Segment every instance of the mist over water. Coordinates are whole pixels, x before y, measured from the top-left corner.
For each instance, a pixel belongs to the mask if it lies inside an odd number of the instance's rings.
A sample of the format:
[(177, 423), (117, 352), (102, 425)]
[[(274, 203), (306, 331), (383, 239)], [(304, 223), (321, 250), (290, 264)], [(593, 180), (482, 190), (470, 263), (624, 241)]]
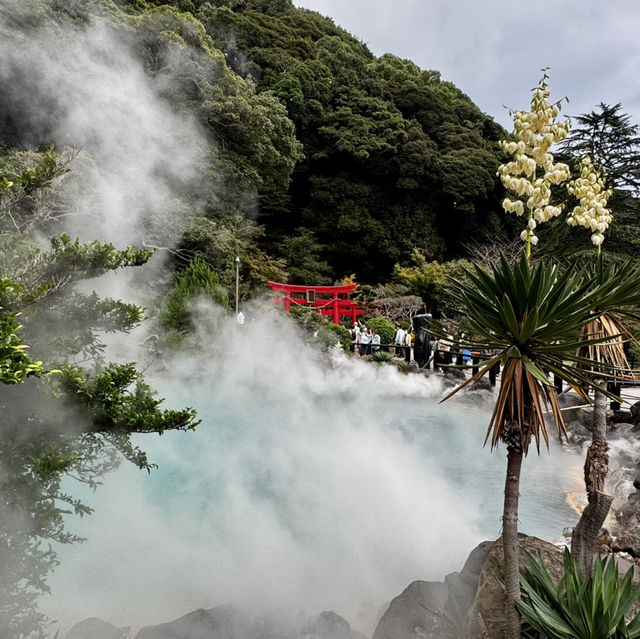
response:
[[(490, 453), (482, 444), (489, 415), (484, 409), (452, 401), (438, 405), (443, 394), (439, 379), (399, 375), (393, 366), (377, 367), (336, 352), (330, 365), (304, 344), (295, 331), (279, 319), (247, 311), (256, 320), (241, 327), (212, 309), (203, 331), (203, 351), (196, 357), (168, 363), (171, 375), (155, 382), (169, 405), (197, 407), (203, 422), (195, 432), (139, 437), (138, 442), (160, 467), (149, 475), (127, 465), (109, 476), (98, 492), (86, 497), (96, 514), (69, 526), (89, 539), (81, 546), (60, 548), (62, 562), (51, 580), (52, 595), (42, 608), (67, 626), (92, 615), (118, 625), (163, 623), (195, 609), (231, 603), (254, 613), (280, 605), (314, 614), (330, 608), (348, 619), (354, 628), (370, 632), (381, 607), (415, 579), (438, 580), (460, 567), (476, 543), (499, 536), (505, 463), (504, 451)], [(580, 489), (582, 458), (554, 446), (551, 453), (525, 460), (520, 530), (550, 539), (576, 520), (564, 499), (567, 491)]]
[[(200, 354), (166, 362), (165, 374), (149, 379), (171, 407), (195, 406), (203, 421), (195, 432), (139, 436), (136, 441), (160, 467), (149, 475), (125, 463), (94, 494), (71, 482), (67, 488), (95, 509), (93, 516), (67, 521), (69, 530), (88, 538), (84, 545), (57, 547), (61, 563), (50, 580), (51, 596), (43, 599), (42, 610), (66, 627), (95, 615), (118, 626), (162, 623), (199, 608), (231, 603), (256, 612), (272, 606), (302, 607), (309, 615), (331, 608), (368, 633), (381, 607), (415, 579), (438, 579), (458, 568), (478, 542), (499, 536), (505, 461), (503, 449), (492, 453), (481, 447), (490, 414), (485, 409), (453, 401), (438, 405), (443, 394), (439, 380), (398, 374), (393, 367), (376, 367), (336, 353), (330, 365), (304, 344), (291, 325), (257, 309), (247, 309), (247, 324), (241, 327), (215, 309), (201, 309)], [(86, 238), (117, 242), (118, 246), (178, 239), (182, 224), (167, 224), (182, 192), (197, 188), (210, 142), (191, 120), (178, 117), (161, 97), (171, 77), (149, 78), (123, 39), (103, 27), (52, 33), (35, 27), (26, 35), (14, 34), (0, 39), (0, 81), (9, 89), (0, 99), (2, 115), (21, 113), (14, 135), (32, 132), (35, 143), (73, 144), (83, 150), (65, 184), (82, 171), (82, 182), (69, 186), (64, 231)], [(566, 491), (580, 489), (582, 458), (555, 447), (525, 461), (521, 503), (521, 531), (549, 538), (577, 520), (564, 501)], [(134, 340), (109, 345), (124, 362), (139, 358)], [(125, 277), (100, 280), (98, 292), (120, 298)]]

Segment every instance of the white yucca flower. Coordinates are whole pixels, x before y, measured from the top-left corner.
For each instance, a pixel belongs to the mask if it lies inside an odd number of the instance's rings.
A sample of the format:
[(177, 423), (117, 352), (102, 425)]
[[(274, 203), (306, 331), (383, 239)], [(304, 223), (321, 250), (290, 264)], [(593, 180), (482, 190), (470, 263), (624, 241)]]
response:
[(567, 136), (569, 129), (569, 119), (559, 123), (555, 121), (560, 112), (561, 101), (550, 105), (549, 100), (548, 77), (545, 73), (533, 93), (530, 112), (510, 110), (514, 125), (514, 141), (501, 141), (501, 146), (505, 153), (514, 156), (512, 160), (500, 166), (497, 173), (506, 189), (513, 192), (518, 199), (505, 198), (503, 205), (504, 210), (521, 216), (527, 213), (527, 227), (520, 235), (521, 239), (527, 243), (527, 255), (529, 250), (529, 244), (537, 244), (537, 238), (532, 232), (538, 223), (545, 222), (561, 213), (561, 208), (550, 205), (551, 185), (560, 184), (570, 178), (569, 168), (566, 164), (554, 163), (553, 155), (549, 151), (553, 145)]
[(568, 216), (567, 223), (571, 226), (582, 226), (594, 232), (591, 238), (592, 243), (598, 248), (604, 240), (604, 233), (613, 219), (611, 212), (606, 208), (607, 202), (613, 191), (605, 189), (605, 182), (589, 156), (584, 156), (580, 163), (581, 168), (580, 176), (567, 185), (568, 192), (578, 198), (579, 203)]

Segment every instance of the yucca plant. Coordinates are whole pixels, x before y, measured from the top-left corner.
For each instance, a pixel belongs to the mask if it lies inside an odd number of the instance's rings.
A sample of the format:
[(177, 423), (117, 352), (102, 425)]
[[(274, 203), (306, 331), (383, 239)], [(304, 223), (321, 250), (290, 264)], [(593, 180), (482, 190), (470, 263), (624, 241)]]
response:
[(373, 352), (371, 356), (371, 361), (374, 363), (379, 365), (391, 363), (393, 360), (393, 353), (379, 350)]
[(550, 443), (544, 416), (550, 411), (560, 438), (567, 432), (550, 376), (557, 375), (583, 395), (582, 387), (594, 386), (593, 375), (597, 374), (597, 365), (578, 353), (578, 347), (601, 343), (604, 339), (591, 337), (581, 339), (581, 331), (598, 315), (591, 311), (597, 307), (598, 294), (613, 297), (615, 287), (611, 283), (606, 289), (598, 287), (594, 279), (575, 269), (562, 270), (558, 264), (530, 263), (524, 254), (520, 261), (511, 267), (504, 258), (488, 272), (478, 266), (467, 273), (467, 280), (455, 282), (455, 295), (471, 334), (466, 344), (473, 349), (493, 351), (497, 353), (483, 365), (477, 373), (450, 393), (445, 399), (482, 377), (499, 364), (502, 368), (501, 382), (485, 440), (490, 441), (492, 449), (501, 441), (507, 446), (507, 463), (503, 515), (503, 534), (505, 582), (505, 617), (510, 636), (519, 636), (519, 617), (515, 604), (519, 599), (519, 548), (517, 536), (519, 485), (522, 461), (533, 438), (539, 451), (541, 442)]
[(595, 561), (592, 577), (586, 578), (582, 575), (575, 560), (569, 551), (564, 549), (564, 575), (556, 586), (541, 560), (537, 560), (527, 553), (526, 558), (528, 567), (520, 578), (523, 595), (518, 607), (523, 619), (523, 636), (532, 638), (561, 639), (634, 639), (640, 636), (640, 613), (628, 620), (634, 605), (640, 597), (640, 584), (633, 585), (633, 568), (629, 569), (622, 580), (619, 579), (618, 568), (612, 555), (605, 562), (598, 556)]

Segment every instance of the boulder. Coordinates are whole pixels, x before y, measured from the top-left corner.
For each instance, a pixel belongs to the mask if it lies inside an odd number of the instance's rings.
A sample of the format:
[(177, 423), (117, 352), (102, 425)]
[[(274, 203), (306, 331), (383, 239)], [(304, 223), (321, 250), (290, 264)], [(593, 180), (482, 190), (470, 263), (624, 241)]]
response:
[(629, 533), (623, 533), (612, 539), (611, 544), (611, 550), (616, 553), (622, 552), (626, 553), (635, 559), (640, 558), (640, 539), (634, 535)]
[(611, 411), (611, 415), (610, 420), (613, 424), (624, 423), (633, 423), (633, 417), (630, 410), (624, 409), (617, 409)]
[(411, 584), (397, 597), (391, 603), (381, 619), (373, 635), (373, 639), (408, 639), (451, 636), (462, 623), (469, 607), (474, 599), (483, 565), (494, 542), (486, 541), (478, 545), (470, 554), (460, 572), (455, 572), (446, 576), (444, 582), (416, 581)]
[(620, 531), (631, 530), (635, 528), (640, 528), (640, 493), (637, 490), (628, 496), (627, 500), (622, 507), (615, 511), (615, 515), (617, 523), (617, 527)]
[(453, 382), (457, 385), (461, 381), (466, 381), (466, 375), (464, 369), (450, 368), (444, 368), (444, 378)]
[(82, 621), (72, 627), (66, 635), (66, 639), (130, 639), (129, 628), (118, 628), (97, 618), (93, 617)]
[(463, 622), (467, 612), (474, 600), (483, 568), (490, 550), (493, 545), (494, 541), (484, 541), (472, 550), (460, 572), (455, 572), (445, 577), (445, 584), (448, 595), (444, 606), (444, 610), (447, 616), (456, 626), (460, 626)]
[(442, 582), (420, 581), (414, 581), (398, 596), (391, 601), (389, 607), (380, 620), (377, 626), (372, 639), (414, 639), (418, 636), (425, 637), (438, 636), (435, 632), (441, 629), (446, 620), (442, 612), (448, 596), (448, 589)]
[(640, 424), (640, 401), (636, 402), (630, 406), (630, 411), (632, 422), (635, 424)]
[[(619, 420), (621, 421), (612, 421), (608, 430), (608, 435), (609, 439), (615, 439), (626, 438), (630, 436), (634, 430), (636, 428), (634, 424), (629, 422), (629, 414), (627, 413), (626, 417), (627, 421)], [(616, 412), (622, 412), (621, 410)]]
[(301, 639), (367, 639), (360, 633), (352, 631), (349, 623), (342, 617), (331, 611), (327, 611), (320, 614), (314, 622), (306, 626), (300, 635)]
[(464, 391), (460, 394), (460, 400), (466, 403), (470, 403), (474, 405), (480, 404), (484, 404), (488, 406), (495, 402), (496, 397), (493, 391), (480, 388), (476, 389), (472, 388)]
[(301, 613), (293, 616), (281, 611), (275, 611), (255, 619), (231, 606), (220, 606), (206, 610), (197, 610), (171, 622), (154, 626), (147, 626), (139, 631), (135, 639), (367, 639), (364, 635), (352, 630), (348, 622), (333, 611), (324, 612), (311, 622)]
[[(482, 639), (488, 637), (502, 637), (502, 620), (504, 616), (503, 591), (501, 583), (504, 579), (503, 566), (503, 551), (501, 538), (492, 544), (481, 572), (475, 598), (467, 613), (463, 623), (462, 636), (469, 639)], [(520, 570), (526, 568), (525, 550), (535, 557), (541, 556), (547, 569), (554, 580), (559, 581), (563, 573), (563, 555), (561, 550), (554, 545), (534, 537), (530, 537), (520, 534)]]
[(494, 392), (487, 374), (481, 378), (474, 382), (470, 387), (471, 390), (485, 390), (490, 392)]
[(581, 421), (577, 419), (566, 420), (566, 425), (569, 442), (575, 446), (580, 446), (586, 442), (590, 442), (592, 438), (591, 429)]
[(154, 626), (148, 626), (141, 629), (136, 636), (136, 639), (251, 639), (256, 635), (253, 631), (251, 620), (247, 616), (231, 606), (219, 606), (208, 610), (200, 609), (185, 615), (174, 621)]
[(592, 406), (581, 397), (574, 391), (570, 389), (558, 395), (557, 399), (560, 407), (564, 409), (563, 414), (566, 422), (570, 423), (576, 421), (580, 423), (591, 432), (592, 416)]

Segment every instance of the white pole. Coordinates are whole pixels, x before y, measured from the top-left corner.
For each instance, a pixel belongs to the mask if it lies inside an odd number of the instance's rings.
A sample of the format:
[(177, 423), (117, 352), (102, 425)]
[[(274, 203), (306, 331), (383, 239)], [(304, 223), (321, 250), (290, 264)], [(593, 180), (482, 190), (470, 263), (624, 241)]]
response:
[(236, 316), (238, 315), (239, 305), (239, 269), (240, 259), (237, 255), (235, 259), (236, 267), (236, 276), (235, 299), (235, 310)]

